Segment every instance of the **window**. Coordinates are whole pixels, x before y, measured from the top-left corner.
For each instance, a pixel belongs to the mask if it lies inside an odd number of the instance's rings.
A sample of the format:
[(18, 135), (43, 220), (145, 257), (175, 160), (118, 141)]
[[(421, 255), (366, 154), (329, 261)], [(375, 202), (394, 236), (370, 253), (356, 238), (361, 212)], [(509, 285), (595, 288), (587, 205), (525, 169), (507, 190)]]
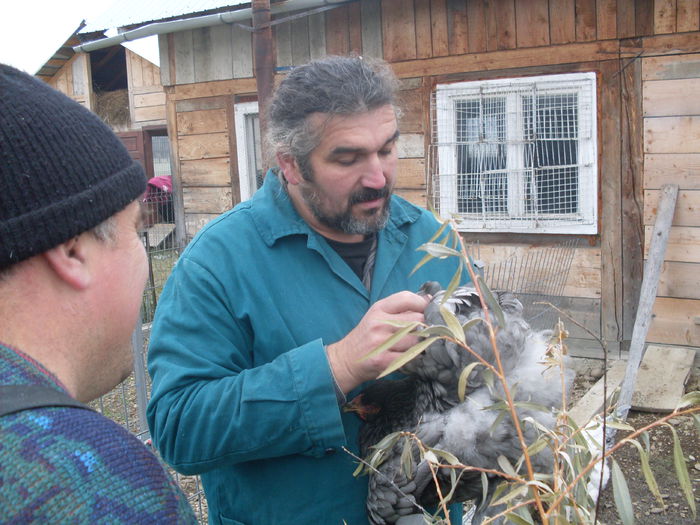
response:
[(245, 102), (236, 104), (234, 109), (235, 117), (237, 148), (241, 201), (247, 200), (262, 186), (264, 175), (262, 171), (261, 148), (258, 102)]
[(597, 162), (595, 73), (581, 73), (513, 79), (438, 85), (435, 94), (433, 112), (433, 138), (431, 149), (433, 204), (443, 217), (456, 216), (460, 231), (593, 234), (597, 232)]

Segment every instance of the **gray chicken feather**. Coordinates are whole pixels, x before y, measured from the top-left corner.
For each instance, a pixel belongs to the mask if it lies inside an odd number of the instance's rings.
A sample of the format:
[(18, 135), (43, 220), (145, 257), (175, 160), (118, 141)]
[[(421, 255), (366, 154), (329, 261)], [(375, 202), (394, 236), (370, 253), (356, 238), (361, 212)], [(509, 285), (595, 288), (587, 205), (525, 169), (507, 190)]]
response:
[[(463, 465), (498, 470), (498, 456), (505, 456), (514, 466), (522, 454), (513, 422), (508, 414), (498, 420), (500, 411), (487, 408), (500, 402), (505, 395), (500, 381), (489, 382), (484, 366), (477, 366), (469, 377), (465, 400), (460, 402), (458, 395), (458, 380), (463, 369), (478, 359), (459, 345), (439, 339), (400, 370), (407, 376), (401, 379), (378, 381), (367, 388), (349, 405), (365, 419), (360, 432), (360, 451), (365, 458), (377, 443), (387, 435), (400, 431), (414, 432), (425, 446), (451, 452)], [(548, 369), (543, 363), (549, 332), (534, 332), (522, 316), (523, 306), (512, 293), (494, 293), (503, 314), (504, 326), (499, 326), (497, 316), (491, 315), (501, 360), (509, 388), (516, 402), (526, 402), (552, 409), (560, 407), (562, 396), (561, 371), (557, 368)], [(436, 505), (439, 501), (428, 462), (420, 460), (417, 446), (408, 456), (412, 465), (409, 473), (405, 471), (404, 439), (394, 445), (385, 461), (377, 467), (378, 472), (370, 472), (367, 509), (370, 522), (376, 525), (421, 522), (421, 509)], [(462, 325), (470, 320), (485, 317), (479, 296), (473, 287), (460, 287), (444, 302), (444, 292), (437, 283), (425, 283), (419, 293), (433, 296), (424, 313), (426, 325), (446, 325), (440, 311), (441, 304), (452, 312)], [(461, 476), (451, 502), (476, 500), (478, 505), (472, 524), (477, 525), (486, 517), (487, 507), (500, 479), (490, 476), (487, 496), (483, 497), (481, 473), (467, 470)], [(496, 363), (486, 322), (477, 322), (464, 331), (467, 345), (490, 364)], [(555, 422), (553, 411), (518, 407), (519, 420), (528, 417), (551, 429)], [(551, 472), (552, 454), (546, 449), (531, 457), (536, 472)], [(451, 489), (449, 473), (447, 469), (437, 474), (443, 496)], [(539, 433), (532, 423), (522, 425), (527, 444), (535, 441)], [(572, 383), (574, 373), (566, 366), (565, 389)], [(503, 510), (490, 508), (491, 515)]]

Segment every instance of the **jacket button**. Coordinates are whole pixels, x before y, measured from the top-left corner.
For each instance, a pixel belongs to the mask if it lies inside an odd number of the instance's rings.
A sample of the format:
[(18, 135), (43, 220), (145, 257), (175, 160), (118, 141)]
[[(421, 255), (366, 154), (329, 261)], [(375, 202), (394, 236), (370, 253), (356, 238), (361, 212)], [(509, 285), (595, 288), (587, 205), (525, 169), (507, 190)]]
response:
[(324, 452), (326, 456), (328, 456), (332, 455), (336, 453), (336, 450), (333, 448), (326, 448)]

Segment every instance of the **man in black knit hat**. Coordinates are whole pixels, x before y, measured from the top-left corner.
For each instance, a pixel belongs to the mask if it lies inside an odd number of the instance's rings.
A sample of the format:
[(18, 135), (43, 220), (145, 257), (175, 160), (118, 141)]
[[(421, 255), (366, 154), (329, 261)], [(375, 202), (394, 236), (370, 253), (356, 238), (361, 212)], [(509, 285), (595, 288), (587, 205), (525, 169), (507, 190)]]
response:
[(98, 117), (42, 82), (11, 67), (0, 65), (0, 523), (193, 523), (195, 519), (185, 497), (156, 458), (140, 441), (120, 426), (82, 405), (112, 389), (131, 372), (130, 336), (136, 323), (147, 272), (147, 259), (138, 232), (141, 219), (140, 199), (147, 185), (142, 168), (131, 159), (121, 142)]

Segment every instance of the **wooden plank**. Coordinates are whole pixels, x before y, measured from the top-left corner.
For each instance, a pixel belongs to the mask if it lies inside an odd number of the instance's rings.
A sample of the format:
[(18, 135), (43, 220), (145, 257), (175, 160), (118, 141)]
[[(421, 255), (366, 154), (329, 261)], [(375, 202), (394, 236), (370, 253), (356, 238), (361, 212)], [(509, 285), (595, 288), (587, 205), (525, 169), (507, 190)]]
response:
[(432, 45), (432, 37), (430, 5), (430, 0), (414, 0), (415, 18), (416, 48), (416, 58), (429, 58), (433, 56)]
[(178, 139), (179, 147), (180, 160), (192, 160), (204, 158), (223, 157), (228, 157), (229, 153), (229, 146), (228, 142), (229, 138), (228, 133), (211, 133), (204, 135), (186, 135), (182, 136)]
[(129, 71), (131, 78), (131, 84), (135, 87), (140, 87), (144, 85), (144, 82), (141, 65), (138, 55), (126, 49), (125, 53), (127, 61), (130, 67)]
[(621, 147), (620, 141), (621, 131), (620, 114), (620, 76), (616, 74), (617, 64), (611, 62), (602, 64), (606, 88), (602, 90), (600, 100), (601, 130), (603, 142), (606, 146), (601, 161), (600, 171), (607, 175), (601, 178), (601, 207), (600, 211), (601, 231), (601, 255), (603, 263), (601, 268), (602, 336), (605, 341), (612, 342), (621, 341), (623, 336), (623, 291), (623, 223), (620, 210), (623, 205), (621, 196), (626, 192), (622, 185), (622, 177), (620, 161)]
[(647, 338), (647, 342), (687, 346), (700, 346), (700, 324), (697, 324), (697, 320), (700, 316), (700, 300), (679, 299), (658, 297), (655, 302), (653, 312), (653, 320)]
[(653, 33), (653, 26), (654, 4), (655, 0), (635, 0), (634, 4), (635, 10), (635, 36), (652, 35)]
[(383, 0), (381, 4), (382, 8), (382, 31), (384, 42), (384, 58), (389, 62), (416, 59), (416, 45), (415, 22), (413, 7), (413, 3), (400, 0)]
[(296, 65), (300, 65), (308, 63), (310, 59), (309, 34), (308, 17), (303, 17), (294, 20), (289, 23), (291, 30), (291, 42), (292, 64)]
[(607, 401), (609, 402), (612, 395), (617, 387), (621, 384), (625, 373), (626, 363), (623, 361), (615, 361), (604, 377), (597, 381), (595, 385), (582, 397), (570, 411), (569, 414), (576, 423), (580, 426), (585, 426), (594, 416), (598, 415), (602, 416), (602, 412), (606, 398), (604, 394), (607, 394)]
[(549, 45), (549, 27), (550, 25), (548, 0), (519, 0), (516, 4), (516, 37), (517, 47), (529, 47)]
[(700, 3), (696, 0), (677, 0), (677, 17), (676, 26), (678, 32), (698, 31), (700, 28)]
[(498, 51), (498, 10), (495, 2), (485, 2), (484, 9), (486, 51)]
[(253, 70), (252, 33), (240, 27), (232, 26), (232, 33), (233, 72), (233, 77), (237, 79), (253, 77)]
[(618, 38), (628, 38), (636, 35), (635, 8), (635, 0), (617, 0), (617, 18), (616, 16), (617, 34)]
[(468, 0), (467, 5), (468, 42), (468, 48), (470, 53), (480, 53), (487, 50), (487, 30), (486, 15), (483, 2)]
[(175, 67), (171, 67), (171, 73), (174, 73), (173, 84), (185, 84), (194, 83), (195, 77), (193, 43), (193, 32), (189, 30), (174, 33), (173, 38), (173, 47)]
[(517, 47), (516, 40), (515, 9), (515, 0), (492, 0), (496, 11), (497, 43), (497, 49), (501, 50), (508, 49), (513, 49)]
[(654, 0), (653, 5), (653, 16), (654, 34), (674, 33), (676, 30), (676, 0)]
[(694, 153), (700, 151), (700, 116), (680, 116), (676, 117), (644, 118), (644, 153)]
[(292, 32), (290, 23), (286, 22), (273, 26), (273, 36), (275, 44), (277, 61), (275, 65), (279, 68), (286, 68), (293, 65), (292, 50)]
[(254, 78), (245, 78), (226, 81), (214, 81), (195, 84), (175, 86), (170, 96), (174, 101), (185, 100), (193, 98), (243, 94), (253, 94), (257, 92), (256, 82)]
[(134, 123), (140, 123), (154, 121), (161, 121), (165, 122), (166, 118), (166, 114), (165, 105), (160, 106), (138, 107), (134, 108), (134, 115), (133, 119)]
[[(641, 127), (642, 100), (641, 63), (637, 61), (626, 66), (620, 77), (621, 101), (619, 135), (602, 139), (607, 146), (603, 149), (605, 157), (608, 141), (619, 142), (619, 149), (614, 154), (617, 158), (612, 161), (620, 170), (621, 178), (621, 191), (622, 253), (621, 258), (623, 282), (622, 314), (623, 324), (623, 340), (629, 341), (632, 335), (639, 298), (643, 272), (643, 220), (640, 205), (642, 201), (643, 169), (643, 149)], [(608, 65), (607, 70), (610, 79), (618, 79), (614, 66)], [(606, 79), (602, 84), (607, 85), (611, 83)], [(604, 167), (602, 173), (607, 173), (606, 169), (612, 169)]]
[(183, 186), (189, 187), (194, 186), (202, 187), (211, 186), (221, 187), (226, 186), (231, 184), (230, 164), (230, 157), (221, 158), (190, 160), (182, 161), (180, 167)]
[(425, 159), (399, 159), (397, 166), (397, 176), (396, 187), (404, 189), (421, 189), (425, 192), (426, 184)]
[(188, 213), (202, 213), (209, 214), (213, 213), (220, 214), (232, 208), (231, 191), (231, 187), (184, 187), (183, 194), (185, 208)]
[(212, 97), (194, 98), (187, 100), (180, 100), (176, 101), (175, 106), (178, 113), (193, 111), (203, 111), (215, 109), (226, 109), (225, 101), (225, 97), (219, 96), (217, 97)]
[(312, 60), (314, 60), (325, 56), (326, 50), (325, 25), (325, 15), (322, 13), (318, 13), (313, 15), (309, 16), (309, 40), (310, 56)]
[(659, 210), (655, 220), (648, 258), (644, 266), (644, 274), (639, 296), (639, 301), (629, 348), (629, 355), (625, 377), (622, 384), (616, 414), (624, 420), (627, 415), (634, 390), (639, 367), (643, 357), (647, 335), (652, 318), (652, 311), (657, 291), (660, 273), (666, 250), (669, 232), (677, 197), (678, 185), (666, 185), (661, 190), (662, 194), (659, 204)]
[(677, 347), (663, 347), (656, 345), (650, 345), (645, 352), (643, 361), (640, 365), (632, 401), (632, 409), (641, 411), (662, 412), (673, 412), (684, 393), (684, 387), (691, 372), (696, 352), (696, 349)]
[(589, 0), (575, 0), (575, 19), (576, 41), (582, 42), (585, 41), (592, 41), (596, 39), (596, 3)]
[(135, 107), (160, 106), (164, 106), (166, 101), (165, 93), (162, 91), (144, 94), (135, 94), (133, 98)]
[(381, 13), (381, 0), (362, 0), (361, 5), (362, 35), (363, 51), (363, 55), (379, 58), (383, 58), (383, 43)]
[(213, 50), (211, 40), (211, 27), (205, 27), (192, 30), (193, 55), (194, 63), (194, 82), (202, 82), (215, 80), (213, 72), (213, 65), (212, 61), (213, 55)]
[[(682, 190), (678, 192), (678, 197), (672, 222), (673, 226), (689, 226), (700, 227), (700, 191), (696, 190)], [(659, 200), (661, 194), (660, 190), (644, 190), (644, 225), (652, 225), (656, 217)]]
[(223, 80), (233, 78), (233, 65), (234, 61), (233, 42), (232, 32), (233, 26), (229, 25), (222, 25), (220, 26), (214, 26), (210, 28), (211, 62), (211, 78), (208, 80)]
[(224, 132), (228, 131), (226, 111), (219, 109), (211, 109), (213, 110), (194, 111), (178, 113), (177, 118), (177, 131), (178, 135), (182, 135), (205, 134), (217, 132)]
[(668, 297), (686, 299), (700, 299), (700, 265), (696, 263), (690, 263), (665, 261), (662, 268), (657, 295), (657, 297)]
[(447, 23), (447, 13), (446, 0), (433, 0), (428, 2), (430, 7), (430, 15), (432, 47), (432, 52), (431, 56), (445, 56), (449, 54), (448, 30)]
[(668, 34), (652, 36), (648, 36), (638, 39), (624, 40), (620, 41), (620, 50), (622, 55), (626, 55), (635, 56), (642, 52), (646, 55), (679, 55), (685, 53), (700, 53), (700, 40), (695, 33), (677, 33), (673, 34)]
[(685, 55), (680, 55), (649, 57), (643, 59), (643, 80), (666, 80), (679, 79), (700, 78), (700, 57), (696, 54), (689, 54)]
[(218, 212), (213, 214), (202, 213), (187, 213), (185, 217), (185, 227), (184, 227), (188, 240), (195, 236), (197, 232), (209, 222), (219, 216)]
[(696, 96), (700, 89), (700, 79), (696, 78), (686, 79), (662, 80), (644, 82), (644, 117), (670, 116), (700, 115), (700, 97)]
[[(165, 86), (167, 85), (171, 85), (170, 59), (170, 55), (168, 43), (169, 40), (168, 35), (158, 35), (158, 40), (160, 63), (160, 83)], [(172, 34), (170, 34), (171, 38)]]
[(644, 183), (644, 187), (650, 189), (659, 189), (663, 184), (672, 183), (678, 183), (681, 189), (700, 190), (700, 153), (692, 153), (690, 154), (648, 154), (644, 156), (644, 168), (645, 172)]
[(458, 55), (467, 53), (469, 51), (468, 40), (468, 32), (467, 9), (465, 0), (447, 0), (446, 6), (447, 12), (448, 49), (451, 55)]
[(426, 190), (408, 189), (400, 188), (395, 189), (395, 193), (410, 202), (418, 206), (425, 208), (427, 201), (427, 194)]
[(562, 64), (568, 64), (608, 60), (618, 52), (618, 41), (604, 41), (602, 42), (580, 43), (543, 47), (509, 50), (490, 53), (479, 53), (460, 56), (438, 57), (430, 59), (402, 62), (392, 64), (392, 68), (399, 78), (433, 76), (438, 72), (442, 75), (457, 73), (480, 72), (513, 68), (540, 67)]
[(360, 3), (356, 2), (348, 5), (348, 27), (350, 52), (358, 55), (362, 55), (362, 38), (361, 15), (361, 10)]
[[(700, 228), (695, 227), (673, 226), (670, 230), (665, 260), (670, 261), (700, 263)], [(648, 257), (649, 247), (652, 235), (652, 226), (645, 226), (645, 258)]]
[(423, 134), (419, 133), (407, 133), (405, 134), (401, 134), (397, 142), (398, 157), (399, 159), (406, 158), (425, 158), (425, 139)]
[(550, 35), (551, 44), (563, 44), (575, 41), (575, 5), (574, 0), (550, 0), (549, 5)]
[(398, 95), (398, 100), (399, 106), (402, 110), (402, 114), (399, 123), (399, 128), (402, 133), (423, 133), (423, 108), (422, 91), (418, 89), (400, 91)]
[(341, 6), (325, 12), (326, 30), (326, 50), (328, 55), (347, 55), (350, 49), (348, 27), (348, 13), (347, 6)]
[(617, 0), (597, 0), (596, 5), (596, 15), (597, 39), (600, 40), (612, 39), (617, 38)]

